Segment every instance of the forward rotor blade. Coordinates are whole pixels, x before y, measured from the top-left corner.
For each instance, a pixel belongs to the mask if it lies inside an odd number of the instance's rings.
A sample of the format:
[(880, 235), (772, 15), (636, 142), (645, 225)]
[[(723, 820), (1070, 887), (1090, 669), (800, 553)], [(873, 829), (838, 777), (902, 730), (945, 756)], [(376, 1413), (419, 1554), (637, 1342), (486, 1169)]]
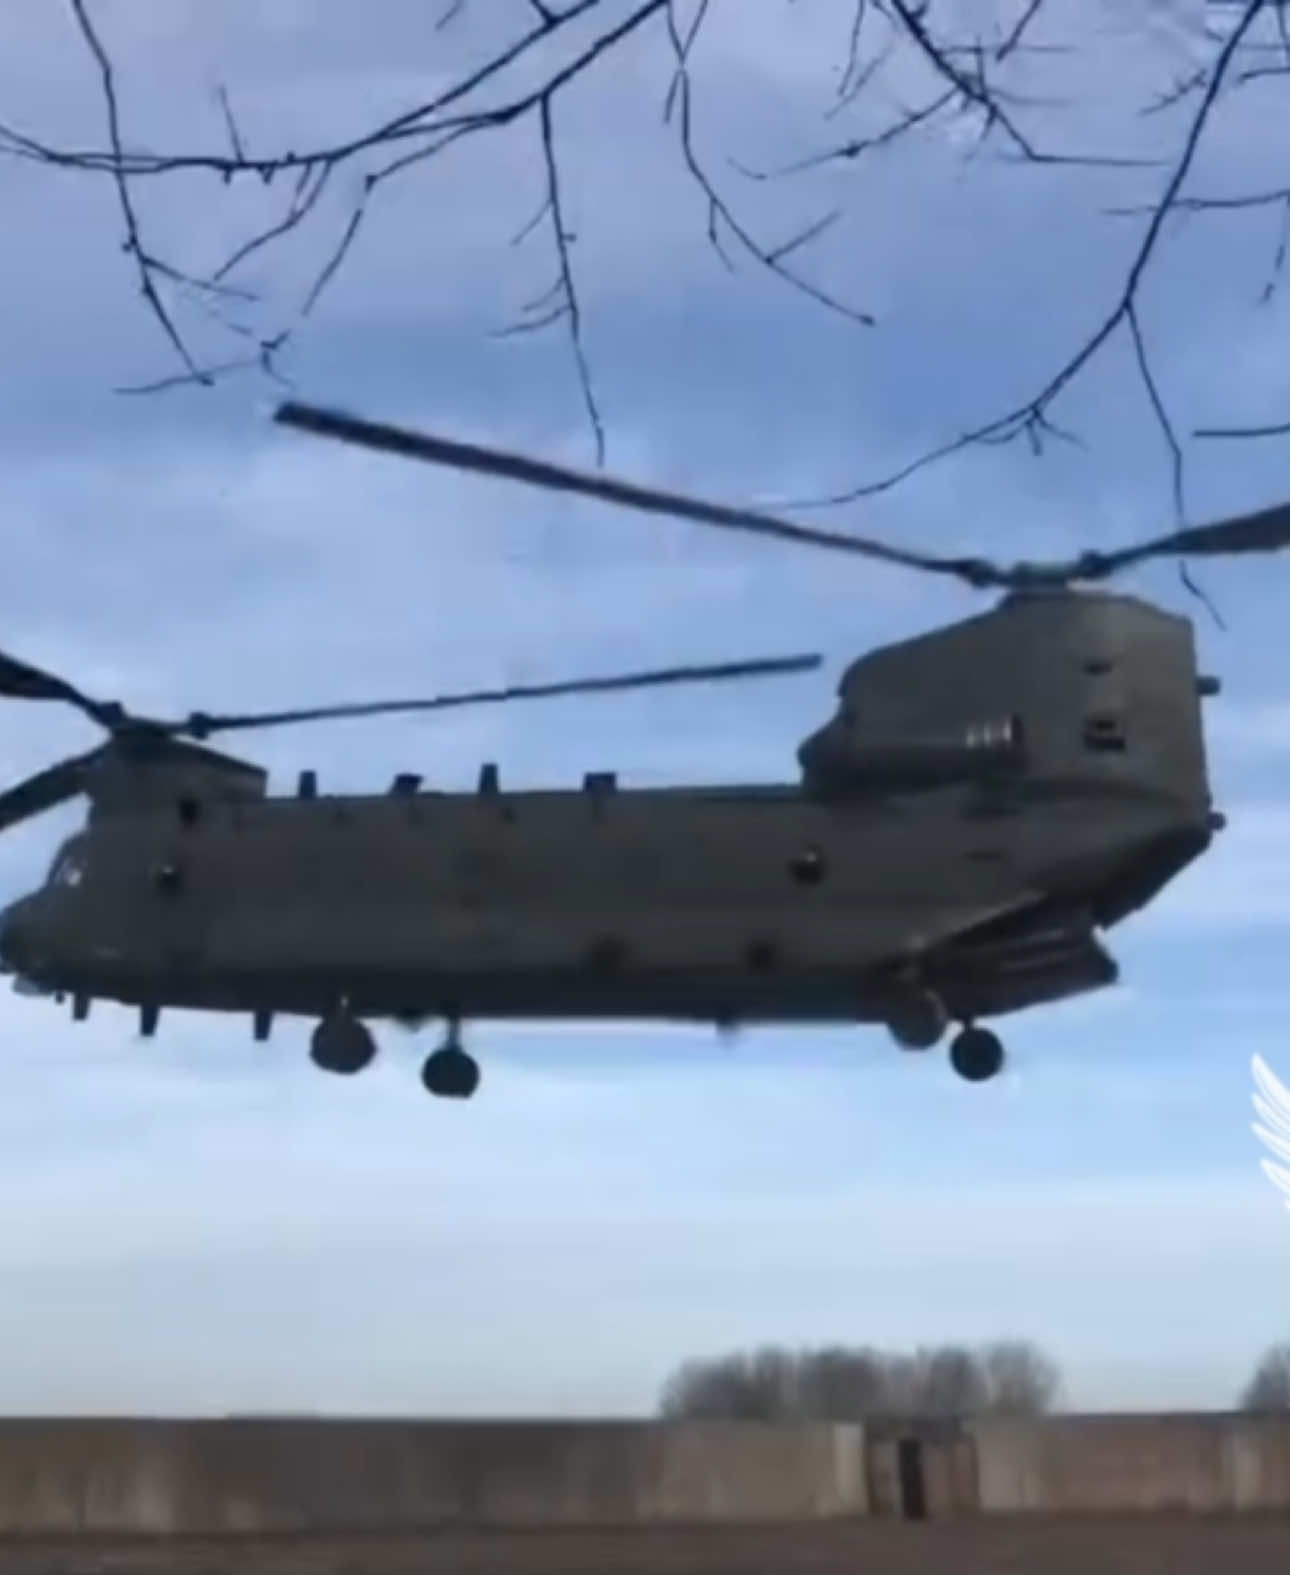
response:
[(430, 711), (526, 699), (634, 689), (675, 684), (791, 674), (817, 669), (823, 660), (818, 653), (702, 666), (689, 666), (604, 677), (478, 690), (427, 698), (349, 704), (267, 713), (211, 715), (198, 712), (173, 729), (201, 740), (217, 732), (276, 726), (311, 721)]
[(575, 493), (650, 512), (846, 552), (907, 567), (965, 578), (974, 584), (994, 584), (992, 565), (975, 560), (942, 558), (905, 550), (876, 540), (794, 523), (759, 511), (724, 505), (641, 485), (611, 476), (583, 472), (526, 456), (367, 421), (289, 400), (280, 406), (273, 417), (276, 423), (372, 449), (397, 454), (452, 468), (508, 478), (547, 489)]
[(72, 757), (33, 775), (0, 795), (0, 831), (54, 808), (84, 791), (89, 770), (104, 755), (105, 745), (83, 755)]
[(102, 707), (66, 681), (0, 651), (0, 696), (19, 699), (62, 701), (72, 704), (97, 720)]

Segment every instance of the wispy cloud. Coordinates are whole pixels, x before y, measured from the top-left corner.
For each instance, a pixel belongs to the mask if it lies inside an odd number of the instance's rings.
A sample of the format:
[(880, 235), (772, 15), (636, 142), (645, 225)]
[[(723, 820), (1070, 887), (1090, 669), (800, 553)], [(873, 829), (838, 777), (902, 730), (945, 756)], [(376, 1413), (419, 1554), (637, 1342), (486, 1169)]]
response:
[[(429, 1042), (382, 1031), (381, 1061), (354, 1084), (314, 1074), (300, 1023), (255, 1046), (246, 1023), (170, 1014), (151, 1043), (111, 1007), (74, 1027), (54, 1004), (0, 995), (6, 1090), (0, 1104), (1, 1408), (596, 1410), (647, 1406), (666, 1367), (693, 1351), (764, 1339), (911, 1340), (1026, 1332), (1057, 1351), (1077, 1399), (1226, 1401), (1284, 1306), (1290, 1241), (1248, 1139), (1248, 1054), (1279, 1064), (1290, 836), (1279, 776), (1286, 732), (1281, 565), (1205, 570), (1233, 634), (1221, 638), (1166, 567), (1133, 582), (1193, 617), (1228, 693), (1210, 714), (1217, 775), (1231, 823), (1210, 854), (1116, 938), (1127, 986), (1007, 1024), (1011, 1069), (997, 1087), (966, 1089), (936, 1054), (899, 1055), (879, 1031), (759, 1032), (726, 1046), (704, 1031), (478, 1025), (483, 1096), (465, 1109), (427, 1101), (415, 1075)], [(19, 373), (0, 389), (4, 646), (147, 712), (321, 701), (777, 650), (823, 648), (829, 671), (802, 681), (257, 738), (278, 786), (311, 764), (327, 785), (361, 790), (405, 767), (465, 787), (486, 758), (515, 783), (570, 783), (586, 768), (618, 768), (627, 782), (790, 777), (794, 743), (831, 711), (835, 676), (856, 653), (984, 605), (964, 590), (326, 448), (272, 429), (255, 383), (129, 402), (109, 389), (170, 363), (134, 299), (107, 189), (7, 165), (8, 277), (0, 334)], [(819, 279), (878, 311), (879, 329), (856, 333), (716, 261), (650, 84), (666, 87), (666, 50), (646, 48), (589, 89), (560, 130), (577, 175), (577, 256), (614, 465), (643, 478), (741, 499), (811, 495), (879, 471), (1031, 390), (1104, 309), (1133, 235), (1101, 211), (1114, 196), (1153, 190), (1154, 174), (1066, 182), (982, 162), (964, 178), (939, 132), (862, 175), (845, 162), (804, 187), (745, 194), (769, 234), (839, 201), (849, 213), (818, 258)], [(549, 259), (505, 246), (518, 222), (498, 193), (527, 190), (538, 172), (530, 149), (504, 138), (389, 199), (291, 365), (305, 394), (583, 463), (588, 443), (562, 338), (499, 346), (482, 335), (549, 278)], [(267, 9), (252, 4), (112, 13), (133, 139), (219, 136), (215, 81), (229, 80), (247, 139), (273, 141), (425, 92), (454, 45), (411, 6)], [(1166, 527), (1165, 457), (1129, 359), (1111, 358), (1065, 409), (1093, 449), (983, 450), (839, 517), (910, 543), (1025, 558)], [(1195, 225), (1160, 264), (1151, 329), (1181, 420), (1282, 398), (1281, 303), (1256, 316), (1226, 231)], [(751, 159), (776, 130), (818, 147), (837, 18), (776, 4), (711, 35), (699, 62), (714, 125)], [(103, 134), (91, 76), (57, 8), (0, 7), (5, 113), (87, 144)], [(1052, 10), (1106, 61), (1106, 96), (1081, 114), (1097, 135), (1188, 47), (1184, 25), (1143, 5)], [(247, 233), (273, 196), (247, 184), (224, 209), (202, 184), (145, 200), (159, 234), (196, 259)], [(1194, 496), (1200, 518), (1290, 492), (1282, 451), (1206, 454)], [(81, 720), (14, 702), (0, 730), (0, 767), (10, 779), (86, 744)], [(8, 833), (0, 857), (5, 890), (32, 884), (74, 812)], [(1211, 173), (1250, 180), (1271, 147), (1262, 126), (1228, 124)], [(292, 296), (312, 252), (249, 273), (278, 303)], [(1138, 43), (1163, 26), (1169, 49), (1148, 57)]]

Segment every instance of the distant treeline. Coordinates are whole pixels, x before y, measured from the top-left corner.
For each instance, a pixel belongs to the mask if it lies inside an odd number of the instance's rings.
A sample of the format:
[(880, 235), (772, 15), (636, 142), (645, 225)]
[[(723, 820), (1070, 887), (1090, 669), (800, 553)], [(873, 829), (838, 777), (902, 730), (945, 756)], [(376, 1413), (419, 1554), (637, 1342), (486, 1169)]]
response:
[(907, 1416), (951, 1418), (984, 1415), (1035, 1416), (1049, 1410), (1060, 1390), (1060, 1375), (1055, 1364), (1032, 1343), (1012, 1339), (976, 1348), (949, 1344), (908, 1353), (839, 1346), (795, 1351), (774, 1347), (686, 1363), (666, 1382), (659, 1407), (664, 1417), (693, 1419), (858, 1421)]
[[(768, 1421), (859, 1421), (904, 1418), (1035, 1417), (1052, 1411), (1061, 1393), (1061, 1375), (1055, 1362), (1028, 1340), (1007, 1340), (976, 1347), (944, 1345), (907, 1352), (838, 1346), (792, 1351), (774, 1346), (685, 1363), (666, 1382), (660, 1400), (660, 1414), (669, 1419)], [(1265, 1351), (1238, 1398), (1238, 1408), (1255, 1413), (1290, 1413), (1290, 1342)]]

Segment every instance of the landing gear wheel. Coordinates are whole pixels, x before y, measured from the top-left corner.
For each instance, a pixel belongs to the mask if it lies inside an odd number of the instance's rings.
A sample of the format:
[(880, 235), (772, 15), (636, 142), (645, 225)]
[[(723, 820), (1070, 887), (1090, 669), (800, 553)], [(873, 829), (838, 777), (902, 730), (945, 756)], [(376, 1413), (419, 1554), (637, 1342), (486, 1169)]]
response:
[(968, 1026), (955, 1036), (950, 1047), (950, 1061), (955, 1072), (969, 1082), (982, 1082), (992, 1079), (1002, 1068), (1005, 1059), (1003, 1046), (998, 1037), (988, 1029)]
[(311, 1038), (310, 1056), (316, 1067), (335, 1075), (352, 1076), (364, 1070), (376, 1056), (376, 1046), (372, 1035), (362, 1022), (346, 1013), (338, 1013), (323, 1020), (316, 1028)]
[(887, 1020), (888, 1029), (900, 1047), (909, 1050), (923, 1050), (931, 1048), (940, 1041), (949, 1023), (949, 1015), (940, 997), (932, 990), (916, 988), (903, 992), (894, 1002)]
[(480, 1068), (475, 1059), (456, 1045), (448, 1044), (430, 1055), (422, 1067), (421, 1080), (426, 1090), (434, 1096), (443, 1098), (468, 1099), (476, 1092), (480, 1081)]

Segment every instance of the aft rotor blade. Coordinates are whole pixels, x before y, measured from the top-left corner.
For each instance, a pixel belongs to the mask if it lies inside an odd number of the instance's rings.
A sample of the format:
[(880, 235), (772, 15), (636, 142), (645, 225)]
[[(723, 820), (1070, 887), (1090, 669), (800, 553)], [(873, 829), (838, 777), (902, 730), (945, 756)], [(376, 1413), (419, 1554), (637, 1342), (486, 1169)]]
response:
[(477, 690), (426, 698), (348, 704), (266, 713), (211, 715), (198, 712), (173, 729), (201, 740), (217, 732), (267, 727), (311, 721), (430, 711), (519, 700), (611, 691), (620, 691), (677, 684), (793, 674), (818, 669), (823, 659), (818, 653), (708, 665), (688, 666), (611, 676)]
[(907, 567), (961, 577), (973, 584), (995, 584), (993, 565), (976, 560), (944, 558), (912, 552), (872, 539), (799, 524), (759, 511), (726, 505), (645, 486), (603, 474), (584, 472), (518, 454), (377, 423), (289, 400), (280, 406), (273, 417), (277, 423), (371, 449), (410, 457), (451, 468), (502, 477), (548, 489), (581, 494), (645, 511), (846, 552)]
[(34, 775), (0, 794), (0, 832), (59, 805), (84, 791), (89, 770), (102, 756), (105, 745), (78, 757), (71, 757)]
[(1212, 556), (1275, 552), (1290, 547), (1290, 504), (1281, 504), (1266, 509), (1206, 525), (1185, 528), (1144, 543), (1107, 554), (1112, 572), (1148, 558), (1159, 556)]

